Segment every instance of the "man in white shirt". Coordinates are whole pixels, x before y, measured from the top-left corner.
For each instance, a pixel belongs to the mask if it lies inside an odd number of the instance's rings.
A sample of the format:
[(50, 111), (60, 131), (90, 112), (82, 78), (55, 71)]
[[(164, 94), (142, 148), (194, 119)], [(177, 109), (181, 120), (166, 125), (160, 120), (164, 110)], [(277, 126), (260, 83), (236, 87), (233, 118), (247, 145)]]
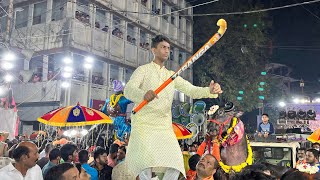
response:
[(40, 167), (36, 164), (38, 159), (39, 155), (37, 147), (34, 143), (30, 142), (21, 142), (16, 148), (13, 152), (13, 157), (15, 161), (15, 163), (11, 163), (1, 169), (0, 170), (0, 177), (1, 179), (20, 180), (43, 180), (42, 172)]

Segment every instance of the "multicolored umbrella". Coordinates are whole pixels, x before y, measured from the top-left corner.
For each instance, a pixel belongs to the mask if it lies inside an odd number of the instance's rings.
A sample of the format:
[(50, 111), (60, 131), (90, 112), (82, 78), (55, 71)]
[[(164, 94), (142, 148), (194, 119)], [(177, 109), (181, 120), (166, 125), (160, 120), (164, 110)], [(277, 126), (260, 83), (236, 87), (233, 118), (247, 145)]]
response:
[(54, 110), (53, 110), (38, 118), (38, 121), (45, 124), (53, 126), (79, 126), (90, 125), (106, 123), (113, 123), (112, 119), (103, 113), (97, 110), (83, 106), (82, 107), (79, 103), (75, 106), (62, 107)]
[(178, 140), (179, 139), (188, 139), (192, 137), (192, 132), (181, 124), (173, 122), (172, 125), (174, 132)]
[(320, 143), (320, 128), (316, 130), (306, 139), (313, 143)]

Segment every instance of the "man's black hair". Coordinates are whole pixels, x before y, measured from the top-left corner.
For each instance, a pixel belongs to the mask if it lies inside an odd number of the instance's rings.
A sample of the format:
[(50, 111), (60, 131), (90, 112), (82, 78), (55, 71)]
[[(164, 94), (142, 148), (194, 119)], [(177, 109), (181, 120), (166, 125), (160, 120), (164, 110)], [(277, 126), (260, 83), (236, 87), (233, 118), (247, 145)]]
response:
[(124, 151), (125, 155), (126, 153), (126, 147), (124, 146), (120, 146), (119, 149), (122, 149), (120, 150)]
[(319, 160), (319, 151), (315, 149), (308, 149), (307, 152), (311, 152), (317, 160), (318, 158)]
[(28, 155), (30, 151), (30, 149), (28, 147), (24, 146), (20, 146), (16, 147), (13, 151), (13, 154), (12, 155), (13, 159), (17, 162), (19, 162), (22, 155)]
[(162, 35), (158, 35), (156, 36), (152, 39), (151, 48), (156, 48), (159, 43), (164, 41), (170, 43), (170, 40), (166, 37)]
[(60, 164), (49, 169), (47, 173), (44, 178), (44, 180), (61, 180), (65, 179), (63, 177), (63, 173), (64, 173), (70, 169), (74, 168), (75, 166), (73, 164), (69, 163), (64, 163)]
[(196, 171), (196, 166), (198, 162), (199, 162), (201, 157), (200, 156), (199, 154), (195, 154), (191, 156), (188, 161), (189, 166), (191, 170)]
[(108, 156), (108, 151), (101, 147), (97, 147), (97, 148), (94, 152), (94, 160), (96, 160), (99, 156), (104, 154), (105, 152)]
[(298, 148), (298, 151), (302, 151), (306, 152), (306, 148), (300, 147), (302, 148)]
[(119, 145), (117, 144), (112, 144), (110, 147), (109, 152), (110, 154), (115, 153), (119, 152), (118, 151)]
[(59, 149), (57, 148), (55, 148), (51, 150), (49, 154), (49, 159), (50, 161), (55, 160), (59, 157), (61, 157), (61, 154)]
[(262, 116), (266, 116), (268, 117), (270, 116), (266, 113), (263, 113)]
[(78, 153), (79, 161), (82, 165), (83, 164), (87, 163), (89, 158), (89, 154), (87, 150), (82, 150)]
[(61, 154), (61, 158), (66, 162), (69, 160), (69, 158), (68, 160), (69, 155), (73, 155), (74, 151), (76, 151), (77, 147), (75, 144), (67, 144), (63, 145), (60, 149)]

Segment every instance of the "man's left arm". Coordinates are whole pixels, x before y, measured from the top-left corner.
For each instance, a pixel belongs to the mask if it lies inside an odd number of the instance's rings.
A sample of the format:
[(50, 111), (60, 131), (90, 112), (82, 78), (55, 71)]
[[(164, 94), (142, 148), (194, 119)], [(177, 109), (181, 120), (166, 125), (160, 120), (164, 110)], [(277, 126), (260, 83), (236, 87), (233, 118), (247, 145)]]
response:
[[(192, 85), (191, 83), (183, 79), (182, 77), (178, 76), (174, 81), (175, 85), (175, 89), (176, 89), (181, 92), (194, 99), (209, 98), (216, 98), (218, 97), (218, 93), (214, 93), (214, 94), (210, 92), (210, 87), (200, 87)], [(219, 88), (221, 92), (222, 92), (220, 88), (220, 85)]]

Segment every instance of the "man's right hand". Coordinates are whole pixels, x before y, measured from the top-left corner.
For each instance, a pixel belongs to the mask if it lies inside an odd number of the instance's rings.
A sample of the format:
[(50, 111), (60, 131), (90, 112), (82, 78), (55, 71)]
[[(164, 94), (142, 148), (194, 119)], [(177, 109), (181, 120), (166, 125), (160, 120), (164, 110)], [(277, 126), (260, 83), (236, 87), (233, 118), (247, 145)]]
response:
[(258, 134), (259, 137), (262, 137), (262, 133), (260, 131)]
[(146, 100), (148, 102), (152, 101), (154, 98), (158, 98), (158, 97), (153, 90), (149, 90), (144, 96), (144, 100)]

